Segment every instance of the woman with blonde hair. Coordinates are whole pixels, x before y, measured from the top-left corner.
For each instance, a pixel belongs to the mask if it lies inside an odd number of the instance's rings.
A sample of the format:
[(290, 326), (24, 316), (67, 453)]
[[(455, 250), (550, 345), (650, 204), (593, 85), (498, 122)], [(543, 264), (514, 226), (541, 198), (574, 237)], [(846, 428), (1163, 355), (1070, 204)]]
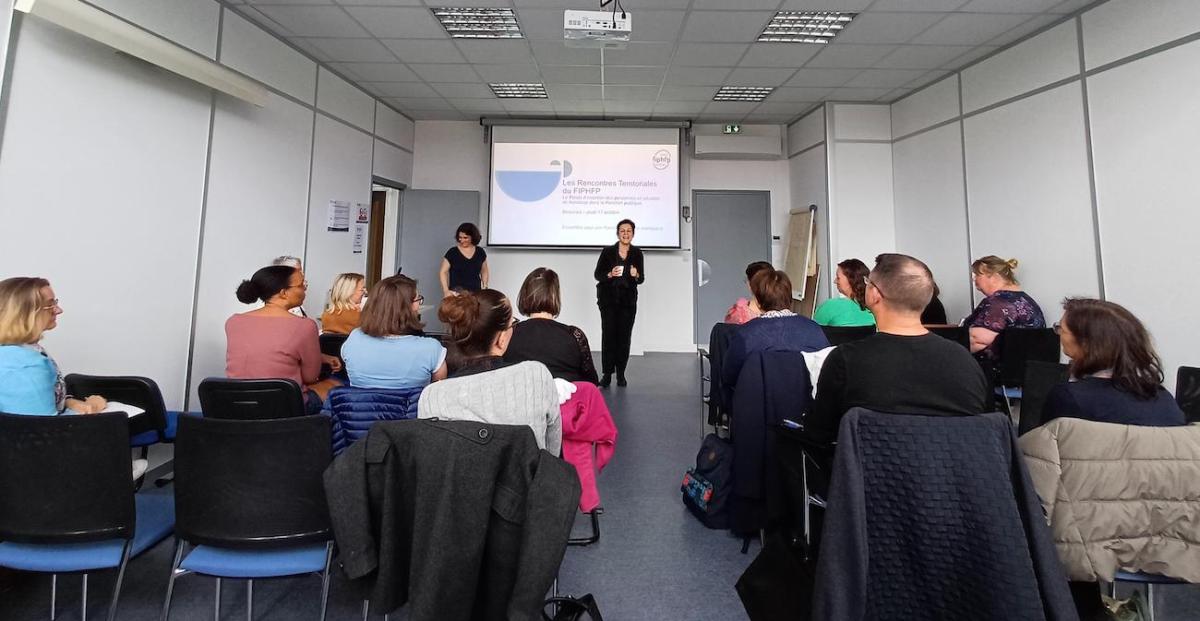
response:
[(88, 414), (100, 412), (108, 406), (101, 396), (89, 396), (83, 399), (77, 399), (67, 395), (62, 375), (56, 363), (39, 343), (45, 332), (56, 327), (58, 317), (63, 311), (47, 279), (32, 277), (17, 277), (0, 281), (0, 413), (51, 416), (70, 410), (75, 413)]
[(963, 323), (969, 330), (971, 351), (985, 367), (994, 367), (999, 357), (994, 339), (1006, 328), (1046, 328), (1043, 312), (1035, 300), (1022, 290), (1015, 274), (1019, 263), (1016, 258), (1004, 259), (991, 254), (973, 262), (971, 268), (975, 288), (985, 296)]
[(348, 335), (361, 324), (361, 311), (363, 298), (366, 291), (365, 284), (365, 278), (362, 274), (354, 273), (341, 273), (335, 279), (330, 292), (330, 300), (321, 317), (321, 323), (323, 332)]

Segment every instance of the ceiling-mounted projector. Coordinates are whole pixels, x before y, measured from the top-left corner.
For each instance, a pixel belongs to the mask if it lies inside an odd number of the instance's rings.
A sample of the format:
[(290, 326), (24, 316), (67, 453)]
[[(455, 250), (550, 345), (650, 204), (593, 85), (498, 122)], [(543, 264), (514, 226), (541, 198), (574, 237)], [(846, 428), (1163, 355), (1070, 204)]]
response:
[(564, 37), (568, 46), (614, 49), (623, 49), (630, 38), (631, 30), (631, 15), (624, 11), (604, 11), (564, 10)]

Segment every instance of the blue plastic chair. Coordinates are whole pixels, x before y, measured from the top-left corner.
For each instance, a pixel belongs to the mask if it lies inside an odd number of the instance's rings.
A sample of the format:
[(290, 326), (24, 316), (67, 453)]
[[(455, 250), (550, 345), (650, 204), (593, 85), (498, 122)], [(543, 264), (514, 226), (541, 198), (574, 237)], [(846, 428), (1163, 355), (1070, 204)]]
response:
[(1144, 584), (1146, 588), (1146, 594), (1147, 610), (1149, 617), (1148, 621), (1154, 621), (1155, 616), (1154, 607), (1154, 585), (1159, 584), (1187, 584), (1186, 581), (1155, 574), (1136, 572), (1117, 571), (1110, 586), (1111, 590), (1110, 595), (1116, 599), (1117, 582), (1126, 582)]
[(322, 577), (320, 618), (325, 620), (333, 545), (322, 475), (332, 460), (329, 418), (319, 415), (268, 420), (233, 420), (186, 416), (180, 418), (175, 454), (175, 506), (178, 517), (176, 546), (161, 619), (167, 621), (176, 579), (190, 573), (216, 578), (215, 610), (220, 611), (221, 579), (247, 580), (247, 618), (253, 615), (253, 580), (288, 577), (316, 573)]
[(57, 579), (59, 573), (83, 573), (81, 619), (87, 620), (87, 574), (101, 570), (118, 570), (107, 617), (115, 620), (126, 563), (169, 535), (174, 525), (174, 506), (170, 493), (134, 494), (129, 446), (129, 423), (124, 414), (106, 414), (86, 416), (40, 417), (0, 414), (0, 541), (0, 567), (51, 574), (51, 619), (55, 618)]

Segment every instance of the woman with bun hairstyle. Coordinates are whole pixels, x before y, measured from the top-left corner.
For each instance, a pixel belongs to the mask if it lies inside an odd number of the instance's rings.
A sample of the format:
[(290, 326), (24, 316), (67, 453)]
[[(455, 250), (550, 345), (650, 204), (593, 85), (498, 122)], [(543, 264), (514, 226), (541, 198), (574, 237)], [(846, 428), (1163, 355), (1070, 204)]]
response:
[(422, 393), (418, 408), (418, 417), (424, 419), (462, 420), (496, 424), (530, 426), (539, 446), (556, 455), (560, 454), (562, 432), (559, 406), (560, 396), (553, 377), (545, 365), (536, 361), (505, 363), (503, 358), (512, 336), (514, 321), (512, 307), (508, 299), (498, 291), (486, 289), (476, 292), (464, 291), (444, 299), (438, 310), (438, 318), (448, 327), (450, 339), (449, 379), (431, 384)]
[(239, 379), (262, 379), (277, 378), (294, 380), (304, 391), (306, 409), (309, 414), (319, 413), (328, 391), (339, 384), (335, 379), (320, 379), (322, 362), (328, 363), (334, 371), (340, 370), (340, 361), (335, 357), (321, 355), (316, 322), (310, 319), (296, 316), (289, 311), (303, 304), (308, 286), (301, 271), (289, 266), (269, 266), (258, 270), (249, 280), (242, 281), (236, 292), (238, 300), (246, 305), (261, 301), (264, 305), (259, 309), (231, 316), (225, 323), (227, 342), (226, 371), (227, 377)]
[(965, 319), (963, 325), (969, 328), (970, 350), (985, 367), (994, 367), (998, 359), (998, 352), (995, 346), (995, 339), (1005, 328), (1042, 328), (1046, 327), (1043, 313), (1036, 301), (1022, 290), (1015, 274), (1018, 263), (1017, 259), (1003, 259), (991, 254), (973, 262), (971, 268), (975, 288), (985, 296), (970, 315)]

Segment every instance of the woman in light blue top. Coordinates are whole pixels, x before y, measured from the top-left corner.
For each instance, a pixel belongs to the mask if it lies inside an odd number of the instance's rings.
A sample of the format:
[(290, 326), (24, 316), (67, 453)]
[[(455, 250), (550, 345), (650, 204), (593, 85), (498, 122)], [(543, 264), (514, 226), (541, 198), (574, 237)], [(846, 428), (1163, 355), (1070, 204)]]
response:
[(402, 275), (398, 275), (381, 280), (372, 287), (361, 315), (361, 325), (351, 333), (340, 350), (352, 386), (366, 388), (398, 389), (420, 388), (446, 377), (446, 349), (435, 339), (423, 336), (423, 325), (419, 320), (419, 310), (423, 297), (417, 292), (415, 280)]
[(0, 281), (0, 412), (12, 414), (54, 416), (67, 410), (84, 414), (100, 412), (107, 407), (106, 401), (98, 396), (77, 399), (67, 396), (64, 381), (56, 363), (39, 344), (44, 332), (57, 326), (57, 318), (63, 311), (48, 281), (42, 278), (17, 277)]

